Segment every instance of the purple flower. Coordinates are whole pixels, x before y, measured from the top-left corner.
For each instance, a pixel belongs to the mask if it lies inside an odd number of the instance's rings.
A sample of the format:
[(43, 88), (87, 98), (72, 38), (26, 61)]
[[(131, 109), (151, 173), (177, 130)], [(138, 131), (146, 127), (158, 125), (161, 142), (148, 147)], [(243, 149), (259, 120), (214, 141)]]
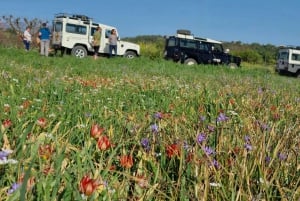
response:
[(207, 128), (209, 131), (210, 132), (214, 132), (215, 131), (215, 127), (210, 125), (208, 125)]
[(154, 133), (158, 133), (159, 131), (158, 125), (156, 124), (152, 124), (150, 127), (151, 131)]
[(251, 151), (253, 149), (251, 144), (247, 143), (244, 145), (244, 146), (247, 151)]
[(9, 194), (11, 194), (17, 190), (21, 185), (20, 183), (13, 183), (11, 187), (7, 192)]
[(206, 119), (206, 117), (204, 116), (200, 116), (199, 120), (202, 122), (204, 122)]
[(197, 135), (197, 142), (198, 144), (202, 144), (206, 139), (206, 134), (205, 133), (201, 133)]
[(266, 164), (269, 164), (271, 160), (271, 157), (270, 156), (266, 156), (265, 160)]
[(189, 146), (188, 142), (184, 141), (183, 143), (183, 147), (186, 151), (187, 150), (190, 148), (190, 144)]
[(217, 118), (217, 122), (223, 122), (228, 120), (229, 119), (224, 113), (220, 113), (218, 117)]
[(205, 146), (207, 147), (203, 147), (205, 148), (203, 149), (207, 156), (208, 155), (209, 156), (214, 154), (215, 153), (213, 149), (211, 147)]
[(220, 166), (217, 160), (214, 159), (212, 162), (212, 166), (213, 166), (217, 169), (221, 168), (220, 167)]
[(158, 112), (156, 113), (152, 116), (156, 119), (160, 119), (158, 120), (162, 119), (163, 116), (161, 112)]
[(279, 153), (278, 156), (278, 158), (282, 161), (286, 160), (287, 159), (287, 155), (283, 153)]
[(0, 160), (6, 160), (8, 155), (11, 154), (9, 152), (5, 151), (0, 151)]
[(150, 149), (150, 143), (148, 138), (144, 138), (141, 140), (141, 144), (143, 148), (147, 151), (151, 150)]
[(244, 138), (244, 140), (246, 143), (250, 143), (250, 138), (251, 140), (250, 136), (246, 135)]

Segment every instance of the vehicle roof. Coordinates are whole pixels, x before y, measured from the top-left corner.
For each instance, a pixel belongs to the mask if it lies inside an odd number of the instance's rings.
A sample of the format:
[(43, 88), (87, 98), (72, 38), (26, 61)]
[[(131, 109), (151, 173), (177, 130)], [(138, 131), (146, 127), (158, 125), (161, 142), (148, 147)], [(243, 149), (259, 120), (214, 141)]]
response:
[(173, 37), (176, 37), (186, 39), (196, 40), (204, 42), (212, 43), (217, 44), (223, 44), (221, 43), (223, 42), (212, 39), (208, 38), (195, 37), (192, 35), (178, 34)]
[(93, 22), (93, 19), (89, 17), (84, 15), (70, 14), (62, 13), (58, 13), (60, 14), (56, 14), (54, 20), (60, 20), (68, 22), (70, 22), (74, 23), (76, 21), (77, 24), (84, 24), (88, 25), (90, 24), (94, 26), (100, 26), (102, 28), (113, 29), (117, 29), (114, 27), (109, 25), (105, 25), (105, 24)]

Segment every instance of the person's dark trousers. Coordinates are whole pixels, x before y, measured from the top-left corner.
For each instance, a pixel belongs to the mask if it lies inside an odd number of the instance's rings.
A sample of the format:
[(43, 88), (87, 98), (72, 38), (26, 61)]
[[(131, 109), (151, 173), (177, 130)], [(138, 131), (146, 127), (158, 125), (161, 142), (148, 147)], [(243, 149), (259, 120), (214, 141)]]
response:
[(29, 41), (25, 40), (23, 40), (23, 42), (25, 46), (26, 51), (29, 51), (30, 43)]
[(117, 45), (110, 45), (109, 48), (110, 56), (109, 54), (110, 59), (112, 56), (112, 52), (114, 49), (114, 56), (118, 55), (117, 54)]

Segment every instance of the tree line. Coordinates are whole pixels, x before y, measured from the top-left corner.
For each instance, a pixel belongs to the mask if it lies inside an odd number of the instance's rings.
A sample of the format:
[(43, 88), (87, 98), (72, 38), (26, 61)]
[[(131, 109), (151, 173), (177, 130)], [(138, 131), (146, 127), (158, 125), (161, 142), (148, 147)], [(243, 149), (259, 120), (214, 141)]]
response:
[[(230, 49), (231, 54), (236, 56), (240, 56), (243, 62), (247, 62), (253, 64), (258, 64), (271, 65), (275, 64), (276, 60), (277, 52), (279, 47), (271, 44), (264, 45), (257, 43), (253, 43), (249, 44), (238, 41), (233, 41), (229, 42), (223, 42), (224, 49)], [(22, 18), (11, 16), (3, 16), (0, 20), (0, 44), (6, 46), (15, 46), (20, 47), (23, 45), (21, 39), (22, 34), (27, 26), (30, 26), (33, 38), (36, 38), (38, 31), (42, 24), (42, 20), (36, 18), (32, 19)], [(144, 35), (140, 36), (123, 38), (125, 40), (132, 42), (138, 43), (141, 48), (141, 55), (146, 56), (152, 59), (162, 58), (164, 53), (165, 37), (160, 35)], [(34, 47), (37, 45), (34, 39), (32, 46)]]

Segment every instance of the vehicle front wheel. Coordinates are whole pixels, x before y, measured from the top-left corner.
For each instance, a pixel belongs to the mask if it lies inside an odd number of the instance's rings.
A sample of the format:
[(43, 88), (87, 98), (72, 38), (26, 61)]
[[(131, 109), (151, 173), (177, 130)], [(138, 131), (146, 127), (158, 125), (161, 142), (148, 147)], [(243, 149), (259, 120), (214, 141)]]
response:
[(189, 65), (193, 65), (197, 64), (197, 61), (195, 59), (189, 58), (185, 60), (184, 63), (184, 64)]
[(87, 52), (86, 48), (80, 45), (79, 46), (75, 46), (72, 50), (71, 54), (72, 52), (72, 56), (73, 55), (79, 58), (83, 58), (87, 56)]
[(124, 57), (129, 58), (127, 59), (132, 59), (138, 56), (137, 55), (135, 52), (131, 51), (127, 51), (124, 55)]
[(238, 67), (236, 63), (229, 63), (228, 66), (229, 68), (234, 69)]

